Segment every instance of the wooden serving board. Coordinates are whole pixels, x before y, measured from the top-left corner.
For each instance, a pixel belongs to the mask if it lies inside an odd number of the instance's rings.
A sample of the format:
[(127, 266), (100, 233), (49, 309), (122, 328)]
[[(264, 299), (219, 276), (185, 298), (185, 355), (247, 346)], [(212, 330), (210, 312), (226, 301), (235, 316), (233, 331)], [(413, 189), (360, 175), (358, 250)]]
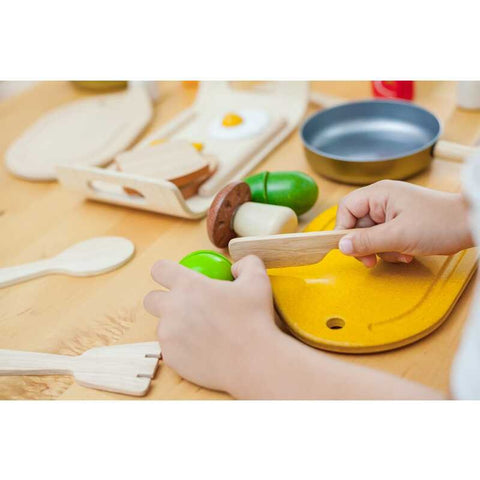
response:
[[(427, 335), (440, 326), (447, 317), (476, 269), (478, 256), (476, 249), (470, 249), (451, 256), (416, 257), (411, 264), (394, 264), (382, 261), (373, 269), (368, 269), (352, 257), (347, 257), (337, 250), (333, 250), (319, 263), (307, 266), (269, 269), (269, 273), (277, 309), (292, 333), (304, 342), (320, 349), (346, 353), (365, 353), (389, 350), (409, 344)], [(334, 230), (336, 211), (335, 205), (324, 212), (308, 225), (306, 232)]]
[[(250, 91), (235, 88), (228, 82), (201, 82), (194, 104), (182, 112), (137, 144), (132, 151), (149, 148), (157, 141), (184, 141), (203, 144), (202, 154), (216, 157), (216, 170), (200, 187), (197, 194), (186, 200), (177, 186), (165, 180), (104, 169), (76, 166), (60, 166), (57, 170), (60, 182), (70, 189), (75, 190), (90, 199), (192, 219), (205, 216), (215, 194), (230, 181), (242, 179), (298, 126), (307, 108), (309, 87), (308, 82), (271, 82), (267, 89)], [(231, 111), (238, 111), (252, 109), (265, 112), (269, 118), (269, 122), (264, 129), (257, 134), (240, 139), (219, 139), (212, 136), (209, 129), (216, 118)], [(123, 192), (125, 187), (139, 192), (143, 198), (133, 197)]]

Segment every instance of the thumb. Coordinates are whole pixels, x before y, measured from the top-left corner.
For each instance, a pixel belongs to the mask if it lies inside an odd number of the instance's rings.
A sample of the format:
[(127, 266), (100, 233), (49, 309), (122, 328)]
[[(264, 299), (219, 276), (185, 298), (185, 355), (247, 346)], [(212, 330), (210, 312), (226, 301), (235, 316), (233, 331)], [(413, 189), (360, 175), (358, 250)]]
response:
[(263, 277), (268, 278), (266, 272), (265, 267), (261, 259), (253, 255), (249, 255), (236, 262), (232, 267), (232, 273), (236, 279), (242, 279), (249, 280), (255, 277)]
[(385, 252), (396, 252), (403, 253), (399, 247), (398, 231), (391, 222), (385, 223), (366, 228), (360, 228), (356, 231), (343, 237), (339, 243), (339, 248), (342, 253), (352, 256), (363, 256)]

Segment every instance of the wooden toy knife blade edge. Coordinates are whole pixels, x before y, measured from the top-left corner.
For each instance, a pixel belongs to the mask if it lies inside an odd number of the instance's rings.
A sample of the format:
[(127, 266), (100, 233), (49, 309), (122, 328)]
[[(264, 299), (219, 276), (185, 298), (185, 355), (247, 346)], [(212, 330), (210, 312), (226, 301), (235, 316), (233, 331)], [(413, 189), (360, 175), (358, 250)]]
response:
[(231, 240), (228, 246), (230, 255), (235, 262), (248, 255), (257, 255), (264, 263), (266, 268), (275, 268), (307, 265), (320, 262), (324, 257), (328, 253), (333, 249), (337, 249), (340, 239), (346, 235), (355, 231), (355, 229), (348, 230), (340, 230), (300, 233), (282, 234), (266, 236), (239, 237)]

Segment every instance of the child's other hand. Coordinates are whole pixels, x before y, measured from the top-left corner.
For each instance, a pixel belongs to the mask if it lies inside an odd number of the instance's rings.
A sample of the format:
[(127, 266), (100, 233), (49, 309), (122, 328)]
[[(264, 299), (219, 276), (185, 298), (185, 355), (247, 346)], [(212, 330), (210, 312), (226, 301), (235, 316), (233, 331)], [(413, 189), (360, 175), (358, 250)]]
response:
[(195, 383), (217, 390), (230, 391), (248, 378), (250, 371), (262, 363), (261, 358), (264, 344), (272, 341), (281, 334), (275, 325), (271, 286), (263, 264), (257, 257), (249, 256), (234, 264), (231, 271), (236, 279), (231, 282), (211, 279), (172, 261), (160, 260), (152, 267), (152, 275), (155, 280), (170, 291), (152, 291), (144, 298), (144, 306), (148, 312), (159, 318), (158, 335), (164, 362), (185, 378)]
[(335, 229), (365, 228), (361, 231), (345, 236), (340, 242), (339, 247), (343, 253), (357, 258), (369, 268), (377, 263), (376, 254), (387, 261), (408, 263), (417, 255), (452, 254), (474, 245), (468, 223), (467, 208), (461, 194), (445, 193), (398, 181), (384, 180), (350, 193), (339, 204)]

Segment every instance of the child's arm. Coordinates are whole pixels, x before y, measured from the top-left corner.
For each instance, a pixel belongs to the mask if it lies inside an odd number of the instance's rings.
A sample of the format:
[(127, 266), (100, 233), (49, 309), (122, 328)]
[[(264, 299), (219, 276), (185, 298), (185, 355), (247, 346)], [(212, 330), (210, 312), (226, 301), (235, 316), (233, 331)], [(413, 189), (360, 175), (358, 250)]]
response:
[[(204, 386), (226, 391), (239, 398), (328, 398), (361, 399), (442, 398), (439, 393), (418, 384), (384, 373), (342, 361), (339, 357), (310, 348), (280, 331), (275, 325), (270, 282), (261, 261), (254, 257), (247, 257), (233, 266), (234, 282), (215, 281), (170, 261), (160, 261), (153, 268), (153, 277), (170, 292), (151, 292), (145, 299), (145, 308), (160, 319), (158, 334), (165, 362), (187, 379)], [(337, 228), (370, 227), (342, 239), (340, 246), (344, 253), (357, 257), (367, 266), (376, 265), (376, 252), (387, 261), (411, 261), (414, 255), (448, 254), (473, 246), (465, 205), (461, 195), (437, 192), (401, 182), (383, 181), (353, 192), (343, 199), (337, 213)]]
[(335, 356), (311, 348), (280, 331), (274, 323), (274, 313), (270, 283), (262, 263), (258, 258), (249, 256), (234, 265), (232, 270), (236, 278), (233, 282), (213, 280), (171, 261), (163, 260), (156, 263), (152, 270), (154, 279), (170, 290), (150, 292), (144, 300), (146, 309), (159, 318), (158, 335), (162, 349), (164, 362), (186, 379), (203, 386), (228, 392), (237, 398), (254, 399), (439, 399), (441, 394), (421, 385), (384, 373), (345, 362)]
[(336, 228), (341, 229), (360, 227), (370, 227), (343, 238), (340, 243), (340, 250), (345, 254), (354, 256), (370, 267), (374, 266), (377, 260), (375, 253), (387, 261), (409, 263), (415, 255), (451, 254), (474, 245), (468, 222), (467, 206), (461, 194), (446, 193), (433, 190), (403, 182), (385, 180), (357, 190), (348, 195), (340, 202), (337, 214)]

